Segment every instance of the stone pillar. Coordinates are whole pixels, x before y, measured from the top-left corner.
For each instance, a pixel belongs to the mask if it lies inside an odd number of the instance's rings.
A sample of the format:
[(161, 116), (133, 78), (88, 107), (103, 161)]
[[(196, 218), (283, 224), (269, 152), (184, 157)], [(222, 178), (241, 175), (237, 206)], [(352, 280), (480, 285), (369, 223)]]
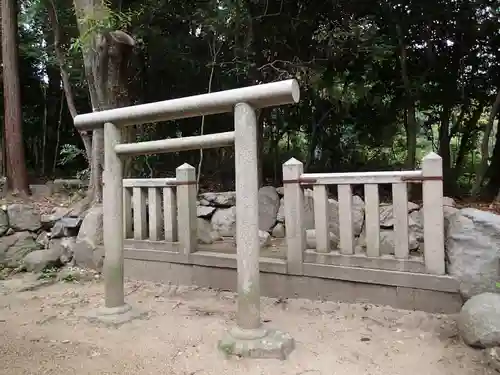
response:
[(124, 305), (124, 264), (123, 249), (124, 245), (123, 236), (123, 180), (122, 161), (118, 155), (114, 152), (114, 145), (121, 143), (121, 130), (111, 123), (105, 123), (104, 128), (104, 164), (105, 168), (104, 172), (103, 201), (103, 225), (105, 256), (103, 268), (104, 281), (105, 285), (105, 308), (112, 308), (120, 307)]
[(219, 343), (219, 349), (227, 355), (235, 355), (241, 357), (264, 358), (276, 358), (285, 359), (294, 347), (294, 339), (286, 333), (264, 328), (260, 318), (260, 284), (259, 261), (260, 253), (258, 219), (258, 173), (257, 132), (256, 115), (254, 109), (246, 103), (238, 103), (235, 107), (235, 141), (236, 229), (237, 263), (237, 288), (238, 292), (237, 317), (237, 325)]
[(119, 325), (143, 314), (133, 310), (124, 302), (124, 233), (123, 190), (123, 162), (115, 152), (114, 147), (121, 142), (121, 130), (115, 125), (111, 123), (104, 123), (104, 165), (105, 169), (103, 175), (103, 236), (105, 255), (103, 267), (105, 303), (104, 308), (90, 312), (88, 318), (92, 321), (96, 320), (111, 325)]
[(237, 323), (240, 328), (247, 329), (256, 329), (261, 326), (260, 315), (260, 295), (259, 262), (260, 250), (258, 220), (258, 171), (257, 130), (255, 110), (246, 103), (238, 103), (235, 108), (235, 157), (236, 215), (236, 234), (238, 281), (238, 302)]

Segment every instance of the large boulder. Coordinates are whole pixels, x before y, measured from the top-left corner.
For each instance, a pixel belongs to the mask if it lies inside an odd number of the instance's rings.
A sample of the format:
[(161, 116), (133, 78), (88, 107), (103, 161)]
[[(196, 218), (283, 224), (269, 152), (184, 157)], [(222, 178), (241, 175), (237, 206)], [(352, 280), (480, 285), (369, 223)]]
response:
[(284, 203), (284, 199), (283, 196), (280, 200), (279, 206), (277, 214), (277, 222), (282, 223), (286, 222), (285, 221)]
[(458, 318), (458, 327), (461, 335), (465, 343), (471, 346), (481, 348), (500, 346), (500, 294), (494, 293), (483, 293), (470, 298), (463, 306)]
[[(381, 204), (379, 208), (379, 217), (380, 227), (388, 229), (393, 228), (394, 224), (393, 205), (391, 204)], [(419, 205), (412, 202), (408, 202), (408, 213), (412, 213), (419, 210)]]
[[(356, 195), (352, 197), (352, 207), (351, 209), (353, 221), (353, 229), (354, 235), (358, 236), (361, 232), (363, 228), (364, 220), (364, 201), (358, 196)], [(338, 202), (333, 199), (328, 199), (330, 216), (329, 219), (329, 226), (330, 230), (337, 236), (339, 236), (340, 230), (340, 222), (338, 206)]]
[[(383, 227), (380, 231), (380, 253), (383, 255), (395, 255), (395, 234), (393, 229), (385, 229)], [(418, 249), (420, 245), (419, 240), (416, 232), (412, 230), (409, 219), (409, 243), (408, 243), (410, 251), (414, 251)], [(364, 230), (360, 235), (356, 242), (359, 247), (366, 250), (366, 235)]]
[(236, 233), (236, 207), (234, 206), (229, 208), (218, 209), (212, 216), (211, 221), (213, 229), (220, 233), (221, 236), (226, 237), (234, 237)]
[(258, 194), (258, 205), (259, 225), (259, 229), (263, 231), (270, 231), (276, 222), (278, 210), (280, 205), (280, 198), (276, 190), (273, 186), (265, 186), (260, 188)]
[(35, 250), (40, 249), (40, 246), (36, 242), (32, 234), (28, 232), (16, 232), (11, 235), (0, 238), (0, 264), (10, 268), (15, 268), (21, 265), (23, 260), (26, 255)]
[(18, 232), (25, 231), (30, 231), (34, 232), (39, 230), (42, 226), (41, 221), (41, 216), (39, 212), (31, 205), (25, 204), (12, 204), (7, 207), (7, 211), (9, 220), (10, 227)]
[(27, 272), (40, 272), (49, 267), (59, 267), (69, 262), (73, 257), (73, 246), (75, 241), (74, 238), (64, 238), (62, 239), (52, 239), (49, 244), (48, 248), (43, 250), (35, 250), (25, 256), (23, 260), (23, 265)]
[[(360, 234), (362, 230), (364, 222), (364, 202), (360, 197), (355, 195), (352, 199), (353, 232), (356, 236)], [(314, 204), (313, 191), (310, 189), (304, 189), (304, 229), (315, 229), (314, 214)], [(334, 235), (338, 237), (340, 231), (339, 206), (337, 201), (333, 199), (328, 199), (329, 225), (329, 230), (334, 233)], [(277, 214), (277, 221), (282, 223), (285, 222), (284, 205), (284, 199), (281, 199)]]
[[(79, 266), (95, 269), (101, 269), (103, 264), (104, 256), (104, 252), (101, 245), (103, 244), (103, 209), (101, 204), (97, 204), (89, 209), (82, 223), (77, 237), (73, 247), (75, 264)], [(114, 236), (118, 235), (122, 235), (122, 233), (107, 233), (106, 235)]]
[(36, 250), (27, 254), (23, 260), (23, 265), (27, 272), (40, 272), (47, 268), (52, 267), (58, 267), (61, 265), (60, 260), (61, 253), (56, 249), (46, 249), (42, 250)]
[(470, 208), (466, 208), (458, 211), (448, 219), (446, 238), (447, 266), (448, 273), (460, 282), (460, 292), (465, 299), (469, 298), (475, 295), (487, 292), (497, 292), (496, 283), (499, 279), (500, 240), (500, 216), (492, 213)]

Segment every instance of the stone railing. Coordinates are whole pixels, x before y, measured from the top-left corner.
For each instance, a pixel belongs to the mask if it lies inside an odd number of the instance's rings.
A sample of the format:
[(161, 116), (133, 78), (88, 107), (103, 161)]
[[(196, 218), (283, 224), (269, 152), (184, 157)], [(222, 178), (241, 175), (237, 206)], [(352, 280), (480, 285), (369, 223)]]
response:
[[(407, 193), (408, 183), (422, 183), (423, 195), (423, 211), (424, 261), (426, 273), (441, 275), (445, 274), (444, 228), (442, 172), (442, 160), (437, 154), (431, 153), (422, 160), (422, 170), (412, 171), (380, 172), (346, 173), (319, 173), (315, 174), (303, 173), (303, 164), (294, 158), (283, 164), (284, 192), (284, 201), (286, 228), (288, 269), (298, 274), (302, 273), (303, 264), (315, 262), (324, 263), (327, 256), (355, 256), (355, 251), (355, 238), (353, 216), (353, 204), (352, 185), (364, 184), (365, 200), (365, 233), (366, 253), (361, 255), (370, 258), (381, 258), (380, 246), (379, 199), (378, 184), (392, 184), (394, 227), (394, 240), (395, 248), (393, 258), (403, 263), (409, 259), (408, 197)], [(306, 232), (304, 228), (304, 193), (303, 189), (304, 185), (313, 186), (314, 206), (314, 219), (316, 231), (316, 249), (306, 251)], [(328, 209), (327, 185), (338, 185), (338, 228), (331, 228)], [(338, 235), (340, 241), (339, 252), (331, 248), (331, 235)], [(356, 254), (357, 259), (361, 254)]]
[(195, 168), (188, 164), (184, 164), (176, 169), (176, 178), (127, 179), (123, 179), (124, 239), (132, 238), (136, 240), (179, 242), (185, 253), (190, 253), (195, 250), (196, 240), (196, 187)]

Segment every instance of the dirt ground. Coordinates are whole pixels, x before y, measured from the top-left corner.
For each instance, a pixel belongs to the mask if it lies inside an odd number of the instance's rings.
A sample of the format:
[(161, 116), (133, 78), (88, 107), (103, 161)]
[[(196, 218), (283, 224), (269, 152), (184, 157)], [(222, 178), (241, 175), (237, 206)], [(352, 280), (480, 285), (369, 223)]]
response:
[(494, 374), (484, 363), (481, 352), (466, 347), (457, 336), (453, 317), (406, 311), (372, 305), (290, 300), (262, 299), (262, 318), (271, 326), (291, 333), (296, 340), (296, 348), (287, 361), (272, 360), (226, 359), (216, 349), (218, 339), (222, 337), (224, 330), (234, 324), (235, 297), (232, 293), (198, 288), (128, 281), (126, 290), (128, 302), (146, 313), (145, 317), (115, 328), (100, 326), (90, 322), (82, 316), (101, 304), (103, 287), (100, 281), (76, 283), (61, 282), (35, 289), (31, 288), (33, 276), (21, 275), (13, 279), (0, 281), (0, 374), (16, 375), (25, 374), (92, 375), (105, 374), (140, 375), (144, 374), (207, 375), (213, 374), (326, 375), (345, 374), (358, 375), (399, 375)]

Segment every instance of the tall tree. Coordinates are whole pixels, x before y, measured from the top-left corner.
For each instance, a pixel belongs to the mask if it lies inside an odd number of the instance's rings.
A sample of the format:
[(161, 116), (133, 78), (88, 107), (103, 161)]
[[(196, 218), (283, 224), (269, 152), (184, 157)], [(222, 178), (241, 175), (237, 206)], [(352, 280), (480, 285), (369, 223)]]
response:
[[(82, 46), (85, 74), (93, 110), (97, 111), (124, 106), (130, 104), (127, 85), (128, 81), (127, 73), (128, 63), (135, 40), (124, 32), (112, 29), (113, 25), (113, 13), (107, 2), (102, 0), (74, 0), (74, 5)], [(93, 130), (92, 141), (92, 150), (90, 159), (91, 175), (89, 190), (92, 200), (98, 202), (102, 200), (102, 172), (104, 168), (104, 138), (103, 129)], [(132, 138), (131, 126), (124, 135), (125, 140)]]
[(9, 187), (15, 192), (25, 195), (29, 195), (29, 190), (24, 151), (24, 144), (22, 132), (22, 115), (18, 58), (18, 51), (17, 4), (15, 0), (1, 0), (2, 18), (2, 46), (3, 68), (4, 110), (5, 115), (4, 120), (5, 141), (7, 165), (7, 174)]

